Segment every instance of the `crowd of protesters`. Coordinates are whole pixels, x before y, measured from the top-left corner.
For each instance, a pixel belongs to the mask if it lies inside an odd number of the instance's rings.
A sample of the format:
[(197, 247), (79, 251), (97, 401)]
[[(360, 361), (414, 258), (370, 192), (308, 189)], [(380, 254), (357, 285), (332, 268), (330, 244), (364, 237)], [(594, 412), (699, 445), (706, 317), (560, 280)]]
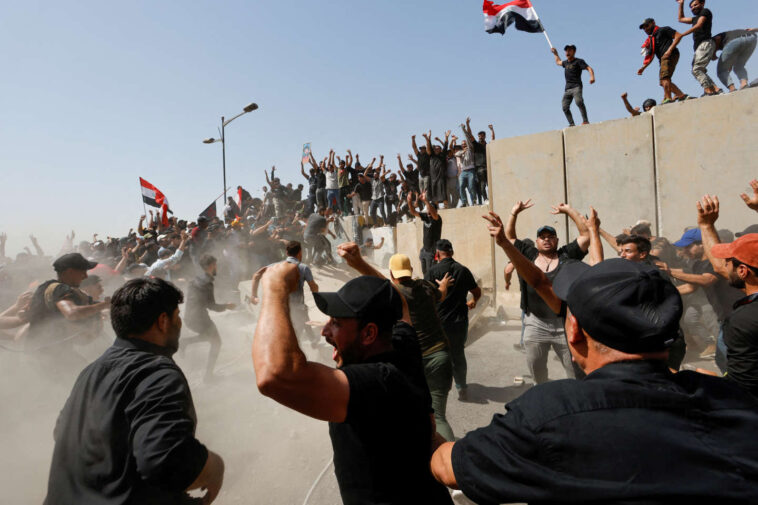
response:
[[(507, 406), (507, 415), (495, 415), (492, 425), (455, 439), (455, 420), (446, 417), (447, 396), (455, 384), (459, 401), (467, 401), (465, 346), (469, 313), (483, 293), (469, 270), (454, 260), (455, 237), (446, 238), (441, 218), (429, 196), (431, 177), (418, 197), (408, 199), (413, 214), (424, 221), (424, 242), (432, 251), (421, 278), (415, 278), (407, 250), (390, 257), (388, 280), (366, 259), (379, 244), (357, 244), (339, 227), (341, 210), (322, 207), (305, 218), (297, 202), (243, 201), (226, 219), (199, 217), (195, 222), (144, 216), (124, 238), (76, 242), (72, 231), (52, 266), (56, 277), (45, 282), (31, 265), (50, 262), (33, 236), (32, 248), (11, 260), (4, 255), (5, 236), (0, 236), (3, 287), (28, 283), (0, 316), (2, 335), (20, 340), (45, 374), (53, 375), (62, 368), (84, 369), (58, 421), (47, 503), (66, 503), (92, 493), (110, 498), (125, 492), (133, 502), (158, 497), (177, 504), (189, 489), (205, 488), (208, 501), (218, 493), (223, 477), (223, 460), (196, 440), (194, 410), (185, 378), (170, 356), (178, 349), (182, 319), (192, 333), (181, 338), (183, 347), (200, 340), (211, 344), (205, 380), (214, 380), (213, 370), (222, 340), (208, 311), (234, 310), (236, 304), (215, 302), (216, 278), (223, 300), (246, 298), (261, 309), (252, 348), (258, 388), (265, 395), (304, 414), (330, 422), (337, 478), (344, 503), (450, 503), (442, 482), (481, 504), (523, 500), (552, 501), (565, 497), (609, 500), (692, 497), (748, 503), (758, 495), (758, 452), (747, 442), (758, 415), (758, 240), (758, 224), (735, 232), (717, 226), (719, 200), (706, 195), (692, 211), (692, 226), (673, 238), (654, 236), (651, 224), (641, 220), (625, 230), (605, 231), (594, 208), (585, 214), (563, 203), (543, 211), (566, 215), (576, 226), (578, 238), (561, 247), (554, 227), (539, 226), (533, 241), (517, 234), (517, 219), (524, 212), (536, 212), (530, 199), (515, 203), (505, 223), (494, 213), (486, 215), (488, 230), (511, 261), (505, 272), (507, 286), (514, 271), (521, 285), (522, 348), (535, 387)], [(308, 317), (303, 289), (307, 282), (318, 309), (330, 318), (321, 333), (332, 350), (336, 368), (308, 361), (300, 348)], [(95, 363), (74, 359), (73, 343), (103, 332), (103, 316), (109, 312), (117, 340)], [(335, 293), (322, 293), (305, 260), (328, 269), (354, 269), (360, 275)], [(87, 455), (77, 456), (79, 446), (93, 447), (108, 467), (109, 486), (93, 484)], [(567, 380), (549, 381), (546, 360), (551, 348), (560, 359)], [(716, 359), (710, 370), (681, 371), (684, 362)], [(741, 195), (749, 211), (758, 211), (758, 180), (754, 180), (752, 195)], [(237, 281), (254, 275), (251, 293), (237, 294)], [(317, 245), (328, 236), (343, 242), (336, 249)], [(604, 244), (618, 254), (618, 259), (604, 260)], [(635, 464), (612, 465), (619, 456)], [(709, 442), (693, 436), (707, 429)], [(349, 161), (323, 164), (327, 171)], [(273, 172), (269, 179), (274, 193), (278, 182)], [(125, 452), (121, 440), (130, 440), (133, 447)], [(187, 300), (181, 317), (176, 307)]]

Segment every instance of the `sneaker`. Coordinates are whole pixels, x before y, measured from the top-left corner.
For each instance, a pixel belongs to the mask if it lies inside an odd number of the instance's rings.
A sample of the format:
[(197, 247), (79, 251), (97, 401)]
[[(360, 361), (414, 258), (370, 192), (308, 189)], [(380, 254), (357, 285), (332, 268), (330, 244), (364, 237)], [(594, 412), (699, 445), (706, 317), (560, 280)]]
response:
[(716, 345), (714, 344), (710, 344), (700, 353), (699, 357), (703, 359), (710, 359), (715, 357), (716, 353)]
[(458, 390), (458, 400), (460, 401), (464, 401), (468, 400), (468, 389), (467, 387), (463, 387), (459, 389)]
[(688, 94), (683, 94), (683, 95), (675, 100), (679, 101), (685, 101), (691, 98)]
[(669, 104), (674, 102), (675, 100), (669, 98), (665, 98), (661, 103), (661, 105)]

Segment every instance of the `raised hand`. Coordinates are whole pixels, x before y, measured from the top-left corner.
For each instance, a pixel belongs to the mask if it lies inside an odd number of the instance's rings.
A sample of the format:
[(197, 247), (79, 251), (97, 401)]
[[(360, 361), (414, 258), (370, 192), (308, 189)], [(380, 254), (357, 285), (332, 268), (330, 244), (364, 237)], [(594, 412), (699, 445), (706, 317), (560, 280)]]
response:
[(525, 201), (518, 201), (513, 207), (510, 213), (514, 216), (525, 210), (534, 206), (534, 203), (529, 199)]
[(621, 98), (624, 99), (626, 99), (628, 97), (628, 93), (626, 92), (625, 92), (621, 94)]
[(488, 222), (487, 228), (490, 234), (495, 240), (498, 245), (501, 246), (507, 241), (504, 230), (504, 225), (499, 215), (491, 211), (486, 215), (481, 216)]
[(697, 222), (699, 226), (704, 225), (713, 225), (719, 217), (719, 201), (717, 196), (704, 195), (704, 197), (697, 204), (698, 215)]
[(568, 204), (562, 203), (560, 203), (556, 206), (551, 206), (551, 214), (557, 215), (562, 213), (566, 215), (571, 208)]
[(743, 200), (748, 207), (753, 210), (758, 212), (758, 180), (755, 179), (750, 182), (750, 185), (753, 190), (753, 195), (749, 198), (747, 194), (743, 193), (740, 195)]
[(600, 219), (599, 219), (597, 211), (592, 207), (590, 207), (590, 212), (588, 218), (586, 219), (587, 225), (590, 229), (594, 229), (599, 230), (601, 223)]
[(347, 242), (337, 246), (337, 254), (351, 267), (356, 268), (356, 265), (360, 265), (364, 261), (361, 255), (360, 248), (355, 242)]
[(489, 124), (488, 127), (491, 131), (492, 130), (494, 129), (494, 126), (491, 124)]

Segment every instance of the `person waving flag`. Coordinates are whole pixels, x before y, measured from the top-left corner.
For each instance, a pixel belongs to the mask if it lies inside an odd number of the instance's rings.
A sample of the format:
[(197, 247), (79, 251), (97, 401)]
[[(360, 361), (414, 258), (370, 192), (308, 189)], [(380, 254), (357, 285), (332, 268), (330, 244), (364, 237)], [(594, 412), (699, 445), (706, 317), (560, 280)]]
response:
[(502, 4), (495, 4), (489, 0), (484, 0), (483, 9), (485, 20), (485, 28), (488, 33), (500, 33), (504, 35), (507, 27), (515, 23), (517, 30), (533, 33), (543, 32), (544, 30), (537, 14), (530, 0), (515, 0)]

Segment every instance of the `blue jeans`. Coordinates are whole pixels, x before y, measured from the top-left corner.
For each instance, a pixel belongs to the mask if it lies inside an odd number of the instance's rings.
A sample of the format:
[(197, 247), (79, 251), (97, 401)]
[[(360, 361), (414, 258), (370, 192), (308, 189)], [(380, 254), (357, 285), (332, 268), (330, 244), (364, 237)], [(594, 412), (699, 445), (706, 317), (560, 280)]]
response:
[(474, 169), (467, 170), (463, 170), (459, 177), (459, 185), (460, 199), (463, 206), (468, 206), (468, 200), (465, 192), (467, 188), (470, 197), (472, 205), (475, 204), (477, 191), (476, 192), (477, 183)]
[(758, 43), (758, 35), (754, 34), (742, 36), (731, 41), (725, 45), (718, 61), (717, 74), (722, 83), (728, 87), (734, 85), (731, 75), (732, 70), (735, 73), (740, 81), (748, 81), (748, 74), (745, 65), (755, 50)]
[(340, 197), (340, 189), (327, 189), (327, 203), (328, 207), (335, 211), (340, 210), (340, 203), (339, 205)]

